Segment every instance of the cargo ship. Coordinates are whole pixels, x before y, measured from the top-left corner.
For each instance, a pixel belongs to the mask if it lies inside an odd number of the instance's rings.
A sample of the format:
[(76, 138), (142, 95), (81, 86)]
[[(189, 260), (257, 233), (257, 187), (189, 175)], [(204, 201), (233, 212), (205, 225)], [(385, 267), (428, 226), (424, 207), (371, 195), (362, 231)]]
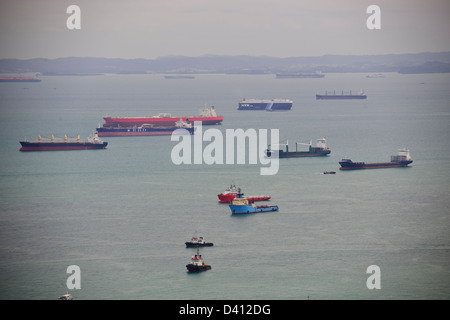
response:
[(243, 99), (239, 101), (238, 110), (255, 110), (276, 111), (284, 111), (291, 110), (294, 101), (287, 99)]
[[(226, 188), (224, 192), (218, 194), (219, 202), (222, 203), (229, 203), (233, 201), (238, 195), (239, 194), (241, 194), (241, 189), (236, 187), (233, 183), (231, 186)], [(250, 200), (248, 201), (266, 201), (271, 199), (271, 197), (269, 196), (261, 195), (259, 196), (249, 196), (246, 198)]]
[(2, 76), (4, 77), (0, 77), (0, 82), (41, 82), (41, 79), (39, 79), (36, 77), (19, 77), (21, 76), (10, 77)]
[(199, 250), (197, 246), (197, 254), (191, 258), (191, 262), (186, 265), (188, 272), (199, 272), (209, 270), (211, 269), (211, 266), (206, 264), (203, 260), (202, 256), (199, 254)]
[[(174, 135), (194, 134), (195, 129), (190, 122), (188, 118), (186, 121), (177, 121), (176, 125), (172, 126), (155, 126), (151, 124), (145, 124), (141, 126), (125, 127), (100, 127), (96, 128), (98, 136), (104, 137), (106, 136), (110, 137), (117, 136), (158, 136), (169, 135), (176, 134)], [(184, 130), (175, 131), (178, 129), (186, 129)]]
[(336, 92), (330, 93), (326, 91), (324, 95), (316, 94), (316, 100), (354, 100), (367, 99), (367, 94), (363, 91), (359, 94), (355, 95), (351, 93), (351, 91), (347, 93), (343, 91), (342, 90), (341, 94), (336, 94)]
[(166, 74), (165, 79), (195, 79), (195, 76), (181, 75), (167, 75)]
[[(326, 138), (317, 139), (316, 147), (312, 147), (312, 141), (308, 144), (304, 143), (296, 142), (296, 146), (295, 151), (289, 151), (289, 146), (288, 141), (284, 144), (277, 144), (278, 148), (283, 145), (285, 146), (285, 150), (276, 149), (272, 149), (270, 144), (265, 152), (266, 157), (272, 157), (270, 156), (281, 158), (306, 157), (313, 157), (326, 156), (331, 153), (331, 151), (326, 142)], [(298, 145), (306, 145), (310, 148), (306, 151), (298, 151)]]
[(325, 76), (324, 74), (320, 73), (280, 73), (276, 74), (276, 76), (277, 79), (285, 79), (304, 78), (324, 78)]
[(354, 162), (349, 159), (343, 159), (338, 163), (341, 165), (340, 170), (346, 170), (369, 169), (384, 168), (401, 167), (405, 167), (412, 163), (413, 161), (411, 157), (408, 149), (404, 148), (405, 149), (399, 149), (398, 154), (399, 155), (391, 156), (391, 161), (389, 162), (368, 163), (364, 162)]
[(267, 205), (257, 206), (251, 201), (247, 198), (242, 195), (244, 194), (238, 194), (238, 195), (232, 202), (229, 206), (232, 214), (245, 214), (265, 212), (269, 212), (278, 211), (279, 207), (277, 205), (273, 205), (269, 206)]
[(52, 135), (50, 139), (46, 138), (42, 138), (39, 134), (38, 141), (32, 142), (26, 140), (24, 141), (20, 141), (21, 146), (20, 151), (49, 151), (72, 150), (77, 150), (100, 149), (105, 149), (108, 143), (103, 141), (98, 138), (98, 135), (88, 137), (86, 141), (80, 141), (80, 137), (70, 139), (65, 136), (64, 139), (60, 139), (56, 138)]
[(179, 116), (175, 117), (168, 113), (160, 113), (159, 115), (150, 117), (104, 117), (105, 122), (102, 127), (138, 127), (144, 125), (171, 126), (174, 126), (180, 119), (184, 121), (189, 120), (190, 122), (201, 121), (203, 125), (214, 125), (221, 124), (223, 120), (223, 116), (217, 116), (217, 115), (213, 106), (210, 108), (206, 107), (200, 111), (200, 116)]

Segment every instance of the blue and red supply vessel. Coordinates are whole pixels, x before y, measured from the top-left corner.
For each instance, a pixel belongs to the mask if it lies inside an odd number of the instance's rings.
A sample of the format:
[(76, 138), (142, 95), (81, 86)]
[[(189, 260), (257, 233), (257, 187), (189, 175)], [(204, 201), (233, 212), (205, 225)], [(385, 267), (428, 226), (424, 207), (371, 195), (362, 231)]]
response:
[(60, 139), (56, 138), (52, 135), (50, 139), (42, 138), (39, 134), (38, 141), (32, 142), (25, 140), (20, 142), (21, 146), (20, 151), (49, 151), (72, 150), (77, 150), (100, 149), (105, 149), (108, 143), (103, 141), (99, 139), (97, 135), (92, 136), (88, 137), (86, 141), (81, 141), (79, 136), (74, 139), (69, 139), (66, 135), (64, 139)]
[(412, 158), (410, 157), (409, 150), (405, 148), (398, 150), (398, 155), (394, 156), (391, 156), (391, 161), (389, 162), (368, 163), (364, 162), (354, 162), (349, 159), (343, 159), (338, 163), (341, 165), (340, 170), (346, 170), (369, 169), (384, 168), (401, 167), (405, 167), (409, 165), (409, 164), (413, 162)]
[(243, 194), (238, 194), (238, 195), (232, 202), (229, 206), (232, 214), (246, 214), (263, 212), (267, 212), (278, 211), (279, 207), (276, 205), (272, 205), (270, 206), (266, 205), (260, 206), (256, 206), (253, 202), (248, 200), (248, 198), (244, 197)]

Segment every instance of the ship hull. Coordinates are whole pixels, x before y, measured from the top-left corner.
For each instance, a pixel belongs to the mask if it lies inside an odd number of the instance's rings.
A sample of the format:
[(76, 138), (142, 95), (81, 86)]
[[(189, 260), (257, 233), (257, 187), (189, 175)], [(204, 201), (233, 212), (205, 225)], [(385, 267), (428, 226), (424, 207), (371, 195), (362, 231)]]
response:
[(327, 156), (330, 152), (330, 150), (325, 150), (327, 151), (319, 152), (313, 152), (315, 153), (307, 152), (280, 152), (278, 156), (278, 158), (287, 158), (306, 157), (322, 157)]
[(367, 96), (365, 95), (320, 95), (316, 94), (316, 100), (356, 100), (367, 99)]
[(286, 111), (291, 110), (293, 103), (291, 102), (279, 102), (265, 101), (257, 102), (247, 101), (243, 101), (239, 103), (238, 110), (242, 110), (247, 111), (252, 110), (273, 111)]
[[(233, 201), (237, 196), (237, 194), (233, 194), (231, 193), (226, 195), (220, 194), (218, 196), (220, 204), (221, 203), (228, 203)], [(247, 197), (249, 201), (267, 201), (271, 199), (271, 197), (269, 196), (250, 196), (248, 197)]]
[(262, 206), (242, 205), (229, 205), (232, 214), (246, 214), (263, 212), (267, 212), (278, 211), (278, 209), (279, 209), (277, 205), (273, 206)]
[[(183, 128), (170, 126), (168, 127), (161, 127), (139, 128), (134, 127), (132, 128), (109, 128), (101, 127), (96, 129), (99, 137), (107, 137), (130, 136), (163, 136), (175, 134), (176, 135), (193, 134), (195, 130), (195, 127), (189, 128)], [(176, 131), (178, 129), (184, 129), (185, 131), (180, 130)]]
[(41, 80), (39, 79), (29, 79), (23, 78), (25, 79), (19, 78), (2, 78), (1, 80), (0, 78), (0, 82), (41, 82)]
[(306, 73), (300, 74), (276, 74), (276, 78), (279, 79), (284, 79), (303, 78), (324, 78), (325, 76), (324, 74), (320, 74), (314, 73), (310, 74)]
[(81, 142), (77, 143), (67, 142), (46, 142), (42, 143), (36, 142), (29, 142), (21, 141), (20, 143), (22, 146), (19, 151), (53, 151), (74, 150), (78, 150), (101, 149), (105, 149), (108, 143), (104, 142), (99, 144), (97, 143), (87, 143)]
[(406, 167), (411, 163), (414, 161), (389, 162), (372, 163), (358, 162), (350, 162), (344, 161), (346, 162), (339, 162), (340, 166), (341, 164), (340, 170), (349, 170), (370, 169), (387, 168)]
[(105, 123), (102, 127), (138, 127), (147, 124), (159, 126), (175, 126), (176, 122), (181, 120), (187, 122), (201, 121), (203, 125), (216, 125), (221, 124), (223, 120), (223, 116), (211, 117), (200, 117), (172, 117), (168, 118), (160, 117), (162, 118), (152, 117), (144, 118), (140, 117), (132, 118), (120, 118), (104, 117)]
[(278, 151), (278, 155), (275, 153), (270, 152), (266, 152), (266, 157), (281, 158), (290, 158), (311, 157), (322, 157), (326, 156), (332, 152), (328, 149), (324, 149), (326, 150), (321, 150), (301, 151), (296, 151), (288, 152), (280, 150)]
[(185, 242), (185, 244), (187, 248), (198, 247), (208, 247), (213, 246), (213, 243), (201, 243), (189, 242)]
[(194, 273), (196, 272), (200, 272), (208, 270), (211, 270), (211, 266), (209, 265), (204, 265), (200, 266), (187, 264), (186, 267), (189, 273), (190, 272)]

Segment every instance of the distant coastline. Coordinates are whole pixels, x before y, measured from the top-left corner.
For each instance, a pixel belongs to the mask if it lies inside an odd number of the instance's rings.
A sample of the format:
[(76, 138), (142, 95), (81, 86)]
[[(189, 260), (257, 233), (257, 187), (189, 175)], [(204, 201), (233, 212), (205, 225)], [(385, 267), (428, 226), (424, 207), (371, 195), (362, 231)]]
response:
[(120, 74), (144, 74), (155, 73), (178, 74), (218, 73), (237, 74), (266, 74), (289, 73), (368, 73), (397, 72), (402, 74), (421, 73), (450, 73), (450, 52), (406, 54), (369, 55), (327, 55), (315, 57), (298, 57), (282, 58), (262, 56), (234, 56), (206, 55), (197, 57), (175, 56), (167, 56), (154, 59), (125, 59), (103, 58), (84, 58), (74, 57), (51, 59), (37, 58), (24, 60), (18, 59), (0, 59), (0, 73), (15, 73), (38, 72), (44, 75), (100, 75), (109, 73)]

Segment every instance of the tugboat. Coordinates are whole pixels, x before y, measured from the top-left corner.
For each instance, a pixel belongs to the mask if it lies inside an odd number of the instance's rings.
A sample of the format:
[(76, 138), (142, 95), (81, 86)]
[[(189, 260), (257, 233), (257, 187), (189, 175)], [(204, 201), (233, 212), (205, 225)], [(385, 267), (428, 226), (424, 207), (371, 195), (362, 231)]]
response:
[[(241, 189), (236, 187), (233, 183), (231, 186), (225, 189), (225, 191), (220, 194), (218, 194), (219, 202), (222, 203), (229, 203), (233, 201), (241, 192)], [(266, 201), (271, 199), (271, 197), (269, 196), (261, 195), (259, 196), (248, 196), (249, 201)]]
[(238, 194), (237, 198), (235, 198), (229, 206), (232, 213), (233, 214), (241, 214), (256, 213), (263, 212), (278, 211), (279, 207), (277, 205), (269, 206), (256, 206), (253, 202), (248, 200), (248, 198), (243, 197), (243, 194)]
[(192, 258), (190, 263), (186, 265), (187, 270), (191, 273), (195, 272), (199, 272), (208, 270), (212, 269), (210, 265), (206, 265), (203, 260), (201, 255), (199, 253), (199, 249), (197, 246), (197, 254), (194, 256)]
[(58, 300), (73, 300), (73, 298), (71, 294), (67, 293), (58, 298)]
[(213, 243), (211, 243), (205, 242), (203, 237), (196, 237), (196, 236), (191, 238), (191, 241), (187, 242), (185, 242), (185, 244), (187, 248), (192, 247), (202, 247), (213, 246)]

